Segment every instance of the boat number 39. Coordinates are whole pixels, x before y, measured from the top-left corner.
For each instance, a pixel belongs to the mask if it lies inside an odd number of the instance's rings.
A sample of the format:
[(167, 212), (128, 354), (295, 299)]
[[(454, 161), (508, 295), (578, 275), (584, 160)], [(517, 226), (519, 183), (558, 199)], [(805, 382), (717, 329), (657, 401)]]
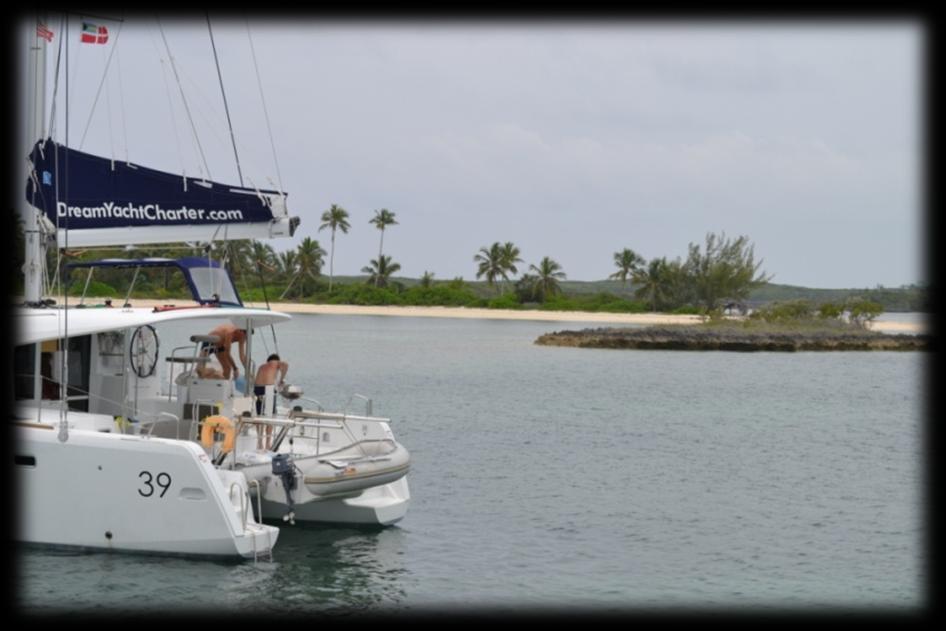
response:
[(155, 485), (160, 488), (159, 498), (163, 497), (171, 485), (171, 476), (167, 473), (161, 472), (154, 476), (150, 471), (141, 471), (138, 476), (142, 482), (142, 486), (138, 489), (138, 493), (143, 497), (152, 497), (156, 491)]

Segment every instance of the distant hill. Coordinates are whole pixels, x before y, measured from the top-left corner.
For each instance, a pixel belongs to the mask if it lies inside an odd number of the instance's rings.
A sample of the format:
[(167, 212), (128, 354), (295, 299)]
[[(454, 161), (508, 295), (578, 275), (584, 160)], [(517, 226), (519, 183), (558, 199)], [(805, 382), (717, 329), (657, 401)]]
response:
[(930, 311), (929, 293), (926, 288), (914, 285), (895, 288), (887, 288), (880, 286), (871, 288), (822, 289), (768, 283), (750, 294), (749, 305), (778, 301), (805, 299), (817, 304), (828, 302), (841, 303), (851, 296), (880, 303), (887, 312), (921, 312)]

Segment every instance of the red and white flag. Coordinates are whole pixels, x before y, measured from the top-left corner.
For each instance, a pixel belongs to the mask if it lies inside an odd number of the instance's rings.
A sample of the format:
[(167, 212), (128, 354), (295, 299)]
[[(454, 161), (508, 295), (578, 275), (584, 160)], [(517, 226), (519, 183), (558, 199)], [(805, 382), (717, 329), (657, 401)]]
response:
[(48, 42), (52, 41), (54, 34), (45, 24), (41, 22), (37, 24), (37, 37), (40, 37), (44, 39)]
[(94, 23), (83, 22), (82, 26), (81, 39), (81, 43), (102, 44), (107, 43), (108, 37), (108, 31), (106, 26), (93, 24)]

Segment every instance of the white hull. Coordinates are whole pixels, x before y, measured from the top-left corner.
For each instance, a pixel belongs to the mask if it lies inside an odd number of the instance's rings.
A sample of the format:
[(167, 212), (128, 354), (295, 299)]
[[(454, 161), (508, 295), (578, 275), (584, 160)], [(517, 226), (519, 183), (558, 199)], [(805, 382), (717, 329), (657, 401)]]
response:
[[(367, 525), (389, 525), (397, 522), (406, 515), (410, 501), (410, 494), (407, 478), (403, 477), (396, 481), (385, 485), (368, 488), (355, 497), (341, 498), (333, 498), (294, 505), (294, 517), (296, 521), (356, 524)], [(262, 503), (263, 517), (267, 519), (283, 519), (288, 506), (282, 502), (271, 502), (264, 499)]]
[[(410, 455), (406, 448), (390, 439), (355, 443), (343, 449), (321, 456), (298, 451), (293, 453), (296, 487), (292, 492), (293, 500), (292, 512), (294, 521), (326, 522), (387, 525), (400, 520), (406, 514), (410, 500), (410, 494), (406, 476), (410, 467)], [(243, 464), (236, 469), (243, 472), (248, 480), (257, 480), (262, 491), (263, 517), (269, 519), (284, 519), (289, 511), (289, 504), (281, 477), (272, 473), (271, 455), (254, 454), (259, 464)], [(297, 438), (296, 449), (302, 449), (306, 444)], [(249, 442), (254, 439), (249, 436), (240, 438)], [(390, 431), (385, 427), (379, 431)]]
[(17, 426), (15, 456), (19, 501), (16, 539), (30, 543), (133, 552), (251, 558), (269, 555), (278, 536), (278, 528), (253, 522), (244, 493), (246, 483), (241, 473), (217, 471), (199, 446), (190, 442), (72, 429), (67, 442), (59, 442), (55, 427), (38, 423)]

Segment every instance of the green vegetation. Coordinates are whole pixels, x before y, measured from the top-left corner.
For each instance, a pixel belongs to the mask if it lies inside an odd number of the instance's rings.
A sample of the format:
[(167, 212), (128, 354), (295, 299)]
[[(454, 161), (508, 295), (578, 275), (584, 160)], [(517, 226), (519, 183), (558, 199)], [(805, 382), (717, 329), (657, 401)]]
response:
[(849, 328), (867, 329), (872, 321), (883, 312), (883, 306), (878, 303), (857, 298), (850, 298), (842, 304), (826, 303), (816, 306), (809, 301), (802, 299), (770, 303), (754, 311), (749, 317), (746, 324), (762, 321), (767, 323), (784, 324), (788, 323), (794, 326), (820, 327), (844, 325)]
[[(46, 254), (51, 284), (58, 283), (57, 263), (105, 258), (207, 256), (224, 262), (245, 302), (261, 302), (273, 299), (319, 303), (370, 305), (427, 305), (633, 313), (652, 311), (677, 314), (701, 314), (712, 320), (724, 311), (752, 309), (755, 318), (771, 322), (804, 314), (823, 320), (846, 319), (863, 327), (884, 311), (930, 311), (929, 292), (926, 286), (910, 285), (898, 288), (814, 289), (769, 283), (771, 276), (761, 270), (748, 237), (728, 238), (723, 234), (706, 234), (703, 246), (690, 242), (686, 259), (657, 257), (647, 261), (629, 247), (613, 252), (611, 260), (616, 270), (605, 281), (569, 281), (561, 264), (547, 255), (517, 278), (522, 260), (520, 248), (510, 241), (496, 241), (473, 254), (476, 281), (437, 281), (433, 272), (425, 270), (419, 279), (394, 276), (402, 266), (382, 251), (386, 227), (398, 224), (394, 213), (382, 207), (368, 222), (380, 231), (378, 257), (361, 268), (362, 276), (336, 276), (333, 271), (336, 232), (346, 234), (351, 228), (349, 212), (336, 203), (321, 214), (320, 230), (331, 229), (331, 245), (328, 253), (312, 237), (305, 237), (298, 247), (277, 253), (268, 243), (246, 240), (224, 242), (209, 249), (182, 244), (127, 250), (120, 248), (61, 253), (51, 250)], [(190, 297), (181, 274), (175, 270), (142, 269), (130, 297), (156, 297), (170, 300)], [(132, 275), (127, 270), (97, 268), (86, 292), (89, 297), (124, 298)], [(22, 292), (23, 224), (16, 216), (13, 237), (14, 293)], [(81, 294), (85, 287), (86, 271), (73, 272), (69, 281), (71, 295)], [(328, 279), (323, 275), (326, 253), (329, 257)]]
[(605, 293), (593, 294), (595, 295), (566, 297), (559, 295), (541, 304), (540, 308), (544, 310), (605, 312), (614, 313), (643, 313), (647, 311), (647, 306), (643, 303), (629, 300)]
[[(112, 297), (117, 297), (118, 293), (112, 286), (100, 281), (90, 281), (84, 295), (90, 297), (101, 297), (105, 298)], [(70, 295), (82, 295), (83, 290), (85, 285), (84, 281), (75, 281), (70, 289)]]
[(745, 301), (752, 289), (768, 281), (771, 277), (759, 271), (762, 262), (755, 263), (753, 249), (746, 236), (741, 236), (734, 240), (727, 239), (724, 233), (721, 237), (711, 233), (706, 235), (705, 251), (701, 252), (698, 245), (690, 243), (688, 259), (683, 267), (685, 278), (695, 297), (697, 303), (709, 311), (716, 309), (724, 300), (735, 301)]

